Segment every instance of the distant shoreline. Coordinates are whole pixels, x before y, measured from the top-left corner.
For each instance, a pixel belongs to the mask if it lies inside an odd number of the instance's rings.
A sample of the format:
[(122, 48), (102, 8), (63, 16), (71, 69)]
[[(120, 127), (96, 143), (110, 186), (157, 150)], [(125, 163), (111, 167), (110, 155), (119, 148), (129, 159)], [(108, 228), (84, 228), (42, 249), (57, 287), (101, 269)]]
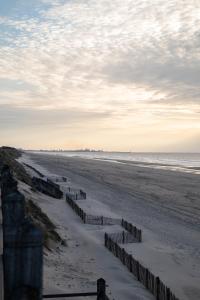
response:
[(180, 152), (181, 151), (176, 152), (172, 152), (156, 151), (119, 151), (98, 150), (77, 150), (79, 149), (71, 150), (47, 150), (29, 149), (22, 149), (22, 151), (27, 152), (41, 152), (39, 153), (48, 152), (55, 152), (62, 153), (64, 152), (69, 153), (73, 152), (84, 153), (118, 153), (125, 154), (123, 153), (136, 154), (173, 154), (195, 154), (200, 155), (200, 152), (184, 152), (186, 151)]
[(50, 155), (55, 156), (88, 159), (103, 161), (122, 164), (138, 166), (148, 168), (159, 169), (189, 173), (200, 175), (200, 154), (196, 153), (149, 153), (115, 152), (91, 152), (93, 151), (88, 152), (84, 151), (80, 152), (66, 151), (38, 151), (30, 150), (26, 153), (32, 153), (44, 155)]

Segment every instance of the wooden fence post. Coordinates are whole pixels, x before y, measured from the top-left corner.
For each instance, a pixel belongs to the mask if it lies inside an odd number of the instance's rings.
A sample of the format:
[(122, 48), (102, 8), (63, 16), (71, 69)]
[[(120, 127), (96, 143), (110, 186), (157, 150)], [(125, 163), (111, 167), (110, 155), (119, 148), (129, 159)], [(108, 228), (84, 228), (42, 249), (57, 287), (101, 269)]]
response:
[(104, 279), (102, 278), (101, 278), (97, 280), (97, 300), (106, 300), (106, 283)]
[(107, 233), (105, 233), (104, 237), (105, 247), (107, 247), (107, 242), (108, 236), (107, 238)]
[(125, 232), (123, 230), (122, 235), (122, 242), (124, 245), (125, 241)]
[(84, 213), (84, 223), (86, 223), (87, 217), (86, 213)]
[(125, 266), (125, 250), (126, 249), (122, 248), (122, 261)]
[(170, 300), (170, 289), (168, 288), (166, 288), (166, 300)]
[(149, 279), (149, 271), (146, 267), (145, 276), (145, 286), (148, 290), (149, 283), (148, 285)]
[(136, 276), (138, 281), (140, 281), (139, 267), (139, 263), (140, 262), (136, 261)]
[(142, 242), (142, 232), (143, 231), (139, 230), (139, 240), (138, 238), (139, 242)]
[(130, 233), (133, 234), (133, 226), (131, 222), (130, 227)]
[(132, 255), (130, 253), (129, 258), (129, 270), (132, 274)]
[(158, 277), (156, 277), (156, 300), (160, 300), (160, 278)]

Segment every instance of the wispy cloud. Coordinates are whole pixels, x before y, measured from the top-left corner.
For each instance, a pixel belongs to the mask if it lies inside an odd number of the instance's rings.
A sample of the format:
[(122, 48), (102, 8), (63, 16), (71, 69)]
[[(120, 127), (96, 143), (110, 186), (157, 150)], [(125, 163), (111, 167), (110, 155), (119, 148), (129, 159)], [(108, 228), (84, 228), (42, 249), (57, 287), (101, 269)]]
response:
[[(47, 0), (37, 0), (33, 6), (32, 12), (27, 13), (27, 6), (24, 14), (25, 1), (20, 2), (15, 14), (0, 16), (0, 27), (4, 32), (0, 39), (0, 80), (8, 80), (14, 83), (12, 87), (0, 89), (0, 104), (26, 109), (50, 111), (54, 109), (76, 111), (79, 118), (81, 114), (106, 114), (113, 121), (109, 128), (123, 128), (127, 126), (133, 131), (132, 119), (135, 126), (145, 126), (164, 122), (163, 126), (168, 126), (168, 122), (175, 119), (183, 125), (194, 126), (195, 130), (199, 128), (197, 123), (200, 109), (200, 90), (199, 86), (200, 70), (200, 3), (194, 0), (189, 1), (183, 0), (168, 1), (158, 0), (149, 1), (145, 0), (127, 0), (123, 1), (93, 0), (59, 0), (55, 1)], [(21, 82), (22, 89), (16, 86), (16, 82)], [(103, 120), (102, 128), (106, 125)]]

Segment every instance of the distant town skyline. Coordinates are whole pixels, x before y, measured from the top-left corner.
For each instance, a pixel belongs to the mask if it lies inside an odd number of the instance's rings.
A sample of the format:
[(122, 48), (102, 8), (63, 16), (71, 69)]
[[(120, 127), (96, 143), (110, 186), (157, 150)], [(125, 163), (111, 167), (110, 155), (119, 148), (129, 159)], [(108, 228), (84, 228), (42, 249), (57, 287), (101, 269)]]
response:
[(0, 0), (0, 144), (30, 149), (79, 149), (88, 148), (118, 151), (153, 152), (200, 152), (200, 87), (199, 83), (200, 73), (200, 2), (193, 0), (189, 1), (183, 0), (151, 0), (123, 0), (73, 0), (10, 0), (4, 1)]

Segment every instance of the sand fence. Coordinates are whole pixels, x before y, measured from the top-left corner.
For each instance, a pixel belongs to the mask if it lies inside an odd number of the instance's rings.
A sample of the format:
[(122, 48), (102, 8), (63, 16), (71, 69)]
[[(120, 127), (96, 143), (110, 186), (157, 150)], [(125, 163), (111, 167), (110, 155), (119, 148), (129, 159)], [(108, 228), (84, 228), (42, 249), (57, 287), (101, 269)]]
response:
[(96, 216), (88, 214), (81, 208), (78, 204), (77, 198), (67, 193), (66, 196), (66, 201), (76, 213), (86, 224), (99, 225), (121, 225), (125, 230), (120, 232), (108, 233), (110, 234), (105, 233), (105, 238), (104, 242), (106, 248), (116, 256), (128, 269), (136, 278), (140, 282), (155, 296), (156, 300), (179, 300), (166, 285), (161, 281), (159, 277), (154, 275), (149, 269), (145, 267), (122, 247), (121, 245), (129, 243), (142, 242), (142, 230), (138, 228), (131, 223), (123, 219), (117, 219), (101, 216)]
[(157, 277), (150, 272), (148, 268), (144, 267), (140, 262), (133, 258), (132, 254), (127, 253), (125, 249), (120, 245), (118, 245), (123, 243), (124, 244), (129, 242), (126, 239), (122, 240), (114, 235), (105, 233), (105, 247), (119, 259), (128, 269), (136, 278), (137, 280), (143, 284), (146, 288), (148, 290), (155, 296), (156, 300), (178, 300), (178, 299), (171, 291), (168, 287), (166, 287), (159, 277)]

